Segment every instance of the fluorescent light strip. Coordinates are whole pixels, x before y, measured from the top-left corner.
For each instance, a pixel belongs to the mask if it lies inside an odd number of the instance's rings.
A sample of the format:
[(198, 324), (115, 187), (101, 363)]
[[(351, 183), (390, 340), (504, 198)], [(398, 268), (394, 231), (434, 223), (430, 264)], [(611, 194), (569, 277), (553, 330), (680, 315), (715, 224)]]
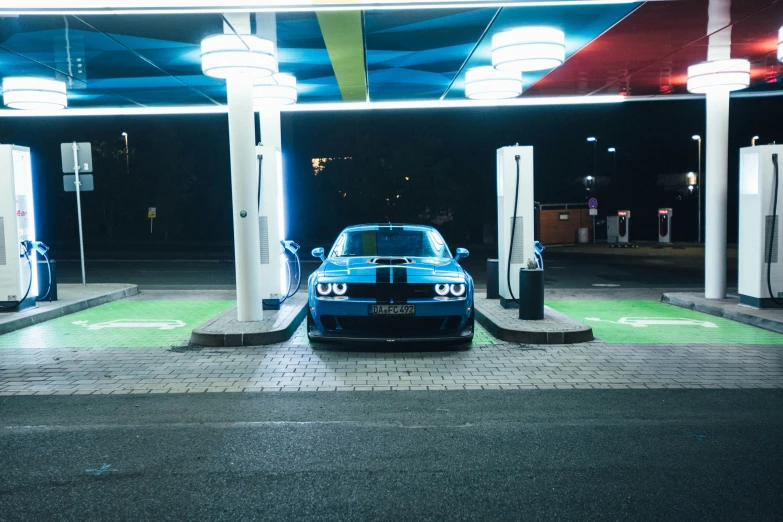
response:
[[(538, 106), (547, 105), (579, 105), (620, 103), (626, 101), (626, 96), (576, 96), (519, 98), (506, 100), (470, 100), (375, 102), (357, 102), (305, 103), (280, 107), (281, 112), (361, 111), (371, 110), (419, 109), (490, 107)], [(197, 106), (125, 108), (108, 107), (102, 108), (69, 109), (56, 111), (37, 111), (33, 112), (9, 110), (0, 110), (0, 117), (61, 116), (123, 116), (209, 114), (226, 114), (227, 106)]]
[(641, 3), (641, 0), (569, 0), (491, 1), (472, 0), (461, 2), (442, 2), (427, 0), (420, 3), (390, 3), (358, 4), (344, 3), (336, 5), (320, 4), (284, 4), (272, 5), (258, 1), (225, 6), (215, 5), (203, 6), (194, 2), (178, 2), (170, 0), (166, 2), (157, 2), (152, 5), (148, 2), (128, 2), (124, 7), (116, 7), (116, 3), (112, 5), (100, 5), (100, 2), (83, 2), (73, 1), (68, 3), (69, 7), (63, 7), (64, 2), (38, 1), (27, 7), (5, 7), (0, 2), (0, 14), (13, 16), (18, 15), (73, 15), (77, 14), (90, 15), (163, 14), (182, 14), (252, 12), (294, 12), (364, 10), (391, 10), (460, 8), (511, 7), (610, 5)]

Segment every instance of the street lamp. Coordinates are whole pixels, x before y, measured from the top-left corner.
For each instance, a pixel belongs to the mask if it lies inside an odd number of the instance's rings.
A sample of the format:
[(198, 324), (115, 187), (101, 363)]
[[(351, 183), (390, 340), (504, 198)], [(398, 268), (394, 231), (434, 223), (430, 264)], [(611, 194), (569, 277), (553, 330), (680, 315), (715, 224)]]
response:
[(593, 185), (594, 177), (590, 175), (589, 175), (587, 176), (586, 177), (586, 190), (589, 191), (591, 190), (591, 186)]
[(122, 132), (122, 136), (123, 136), (125, 141), (126, 163), (126, 176), (129, 177), (129, 153), (128, 140), (128, 136), (127, 132)]
[(752, 146), (755, 146), (756, 140), (760, 139), (759, 138), (759, 136), (753, 136), (751, 142)]
[(594, 146), (594, 170), (593, 174), (597, 177), (597, 146), (598, 138), (593, 136), (589, 137), (587, 137), (587, 142), (592, 142)]
[(692, 138), (693, 140), (698, 141), (698, 163), (697, 180), (698, 194), (697, 192), (698, 200), (698, 234), (697, 243), (701, 244), (702, 233), (701, 216), (702, 215), (701, 208), (702, 192), (702, 187), (700, 179), (701, 175), (702, 151), (702, 139), (700, 135), (693, 135)]
[(613, 175), (616, 179), (617, 175), (617, 159), (616, 148), (614, 147), (610, 147), (606, 150), (613, 155)]

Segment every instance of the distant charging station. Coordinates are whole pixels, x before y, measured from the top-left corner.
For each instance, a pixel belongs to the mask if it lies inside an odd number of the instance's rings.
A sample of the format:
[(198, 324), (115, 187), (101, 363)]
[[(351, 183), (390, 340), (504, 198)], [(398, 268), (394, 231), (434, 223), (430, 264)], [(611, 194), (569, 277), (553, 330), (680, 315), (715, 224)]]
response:
[(617, 213), (617, 243), (630, 243), (630, 226), (631, 210), (619, 210)]
[(783, 182), (780, 178), (779, 164), (783, 158), (783, 145), (762, 145), (740, 149), (740, 178), (738, 287), (741, 303), (760, 308), (783, 307), (783, 244), (780, 240), (781, 214), (783, 207)]
[(505, 307), (512, 304), (519, 290), (519, 272), (521, 268), (527, 268), (528, 260), (535, 261), (534, 244), (534, 196), (533, 146), (510, 146), (497, 149), (498, 242), (499, 282), (499, 290), (501, 305)]
[(672, 209), (670, 208), (662, 208), (658, 210), (658, 239), (659, 243), (671, 243)]

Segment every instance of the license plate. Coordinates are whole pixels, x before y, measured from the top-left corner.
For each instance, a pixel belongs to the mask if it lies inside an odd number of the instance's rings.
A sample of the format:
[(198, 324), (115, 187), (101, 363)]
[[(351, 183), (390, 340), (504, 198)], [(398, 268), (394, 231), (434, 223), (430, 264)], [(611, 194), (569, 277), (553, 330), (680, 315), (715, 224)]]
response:
[(370, 305), (370, 309), (369, 311), (371, 315), (415, 315), (415, 305)]

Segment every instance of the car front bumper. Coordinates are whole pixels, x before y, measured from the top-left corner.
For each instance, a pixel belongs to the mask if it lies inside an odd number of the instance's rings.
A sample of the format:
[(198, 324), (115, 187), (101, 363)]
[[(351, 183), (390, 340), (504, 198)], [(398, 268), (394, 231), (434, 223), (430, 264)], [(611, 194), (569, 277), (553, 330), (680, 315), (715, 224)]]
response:
[(354, 299), (316, 298), (310, 300), (310, 309), (312, 324), (308, 332), (309, 339), (320, 341), (358, 342), (367, 341), (400, 342), (423, 342), (427, 341), (448, 342), (463, 342), (470, 341), (473, 335), (472, 314), (472, 299), (410, 299), (405, 303), (416, 307), (415, 314), (408, 316), (374, 316), (370, 314), (370, 306), (379, 304), (375, 299)]

